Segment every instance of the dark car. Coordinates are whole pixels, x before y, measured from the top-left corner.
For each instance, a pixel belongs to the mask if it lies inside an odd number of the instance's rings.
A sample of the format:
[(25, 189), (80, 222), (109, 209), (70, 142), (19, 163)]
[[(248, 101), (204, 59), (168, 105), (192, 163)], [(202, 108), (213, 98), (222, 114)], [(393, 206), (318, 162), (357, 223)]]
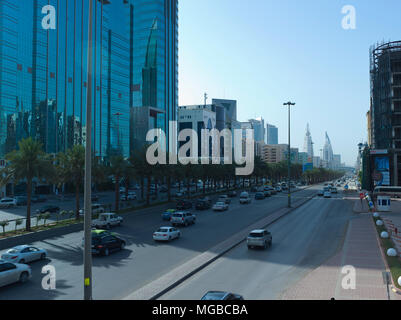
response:
[(33, 195), (31, 198), (31, 202), (36, 203), (46, 202), (47, 200), (47, 198), (42, 195)]
[(96, 254), (104, 256), (108, 256), (111, 252), (124, 249), (126, 244), (125, 240), (116, 235), (109, 234), (93, 235), (92, 233), (92, 254)]
[(191, 209), (192, 207), (192, 202), (185, 200), (181, 200), (177, 201), (176, 209), (179, 210)]
[(232, 198), (237, 197), (237, 192), (236, 191), (232, 191), (230, 192), (229, 192), (228, 196)]
[(20, 206), (27, 205), (27, 197), (25, 196), (16, 196), (15, 198), (17, 206)]
[(226, 300), (237, 301), (244, 300), (244, 298), (240, 295), (232, 293), (219, 291), (209, 291), (200, 299), (203, 300)]
[(257, 192), (255, 195), (255, 200), (264, 200), (265, 198), (265, 196), (263, 192)]
[(269, 197), (273, 195), (272, 194), (270, 190), (268, 189), (264, 189), (264, 191), (263, 192), (265, 197)]
[(206, 210), (211, 208), (211, 202), (204, 199), (199, 199), (198, 201), (197, 199), (196, 205), (197, 206), (195, 206), (197, 210)]
[(48, 205), (46, 206), (45, 206), (35, 211), (38, 213), (44, 213), (48, 212), (52, 213), (56, 213), (60, 211), (60, 208), (58, 206)]

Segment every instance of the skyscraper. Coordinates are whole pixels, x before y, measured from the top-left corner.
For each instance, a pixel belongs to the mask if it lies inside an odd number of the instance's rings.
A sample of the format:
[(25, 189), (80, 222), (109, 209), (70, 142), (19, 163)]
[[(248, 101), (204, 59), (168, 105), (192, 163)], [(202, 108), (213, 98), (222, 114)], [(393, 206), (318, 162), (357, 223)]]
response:
[(254, 119), (247, 120), (251, 123), (253, 130), (254, 128), (254, 138), (256, 142), (264, 142), (265, 140), (265, 130), (264, 119), (261, 117)]
[(278, 143), (278, 128), (275, 126), (267, 123), (266, 128), (267, 144), (270, 145), (277, 145)]
[(304, 149), (303, 151), (307, 153), (309, 158), (312, 159), (313, 159), (314, 156), (313, 143), (311, 135), (310, 130), (309, 124), (307, 124), (306, 132), (304, 140)]
[[(18, 140), (30, 136), (42, 143), (46, 152), (55, 153), (84, 142), (86, 130), (87, 54), (88, 20), (88, 0), (23, 0), (15, 1), (5, 0), (0, 2), (0, 38), (2, 42), (0, 49), (0, 159), (4, 159), (5, 154), (17, 148)], [(138, 141), (143, 142), (144, 136), (137, 137), (135, 129), (139, 118), (132, 109), (143, 109), (141, 122), (146, 123), (146, 128), (156, 127), (168, 131), (168, 121), (176, 119), (178, 92), (178, 15), (177, 0), (95, 0), (94, 13), (93, 98), (93, 150), (96, 156), (104, 158), (117, 153), (129, 156)], [(42, 9), (47, 5), (54, 6), (56, 14), (56, 29), (43, 29), (42, 22), (44, 16)]]
[(333, 151), (330, 139), (326, 131), (325, 144), (323, 150), (323, 160), (327, 165), (327, 167), (331, 168), (333, 161)]

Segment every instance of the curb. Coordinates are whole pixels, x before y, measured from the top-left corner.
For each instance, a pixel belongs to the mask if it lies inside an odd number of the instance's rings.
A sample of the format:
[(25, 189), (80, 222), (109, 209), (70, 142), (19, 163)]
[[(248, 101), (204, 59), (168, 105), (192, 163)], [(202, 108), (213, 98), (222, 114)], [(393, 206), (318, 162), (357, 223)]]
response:
[(373, 219), (371, 219), (371, 224), (372, 222), (375, 231), (376, 239), (382, 255), (382, 258), (384, 262), (386, 268), (386, 272), (390, 273), (391, 285), (391, 291), (399, 295), (401, 295), (401, 290), (397, 288), (394, 282), (393, 276), (391, 275), (391, 271), (387, 262), (387, 260), (381, 244), (380, 238), (379, 238), (375, 223)]
[[(245, 241), (246, 241), (246, 238), (241, 238), (240, 240), (236, 240), (233, 244), (230, 245), (215, 256), (202, 263), (194, 269), (178, 279), (172, 283), (162, 290), (155, 293), (150, 293), (148, 298), (141, 298), (148, 300), (155, 300), (164, 295), (200, 271), (208, 266)], [(299, 204), (290, 208), (283, 208), (271, 214), (267, 217), (265, 219), (278, 213), (284, 211), (266, 225), (262, 226), (265, 228), (274, 223), (295, 210), (301, 207), (311, 200), (317, 196), (315, 195), (309, 197), (305, 200), (301, 200)], [(136, 290), (129, 295), (122, 299), (125, 300), (139, 300), (141, 299), (130, 298), (131, 296), (140, 295), (138, 292), (141, 290), (145, 291), (145, 293), (141, 296), (146, 295), (146, 289), (146, 287), (151, 285), (153, 282), (157, 281), (163, 277), (163, 276)], [(214, 248), (222, 244), (229, 239), (228, 239), (213, 247)], [(200, 258), (200, 256), (198, 256), (192, 259)], [(168, 277), (168, 274), (164, 275), (164, 276)], [(264, 221), (262, 219), (258, 221)], [(247, 231), (247, 228), (243, 229)], [(188, 264), (191, 260), (187, 262)], [(258, 222), (253, 223), (257, 224)]]

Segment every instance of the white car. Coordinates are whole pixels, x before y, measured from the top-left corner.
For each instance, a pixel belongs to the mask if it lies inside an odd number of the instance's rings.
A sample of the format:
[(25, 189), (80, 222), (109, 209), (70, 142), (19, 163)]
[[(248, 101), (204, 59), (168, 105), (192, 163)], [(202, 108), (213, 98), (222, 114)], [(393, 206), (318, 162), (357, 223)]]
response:
[(137, 196), (135, 192), (129, 192), (127, 196), (125, 194), (121, 195), (120, 200), (123, 201), (137, 200)]
[(12, 198), (2, 198), (0, 201), (0, 208), (3, 208), (16, 207), (17, 205), (16, 199)]
[[(98, 204), (92, 204), (91, 211), (92, 209), (92, 215), (96, 214), (100, 214), (105, 212), (105, 210), (102, 205)], [(83, 215), (84, 213), (84, 209), (80, 209), (82, 210), (79, 210), (80, 215)]]
[(32, 272), (30, 266), (25, 264), (18, 264), (1, 260), (0, 261), (0, 287), (1, 287), (17, 282), (25, 283), (31, 276)]
[(153, 240), (156, 241), (171, 241), (171, 240), (180, 238), (181, 234), (181, 232), (177, 229), (173, 227), (162, 227), (157, 230), (157, 231), (153, 233)]
[(92, 227), (95, 228), (104, 228), (109, 229), (113, 226), (120, 226), (123, 221), (123, 217), (118, 216), (114, 213), (101, 213), (98, 219), (92, 221)]
[(212, 209), (214, 210), (212, 211), (223, 211), (228, 210), (228, 204), (224, 203), (226, 202), (218, 202), (214, 205)]
[(331, 192), (329, 191), (325, 191), (324, 194), (324, 198), (331, 198)]
[(34, 261), (46, 259), (47, 255), (47, 250), (37, 248), (32, 246), (25, 245), (21, 245), (13, 248), (9, 249), (6, 253), (2, 254), (1, 259), (5, 261), (10, 262), (22, 264)]
[(249, 192), (242, 192), (240, 195), (240, 204), (250, 204), (252, 200), (252, 199), (248, 193)]

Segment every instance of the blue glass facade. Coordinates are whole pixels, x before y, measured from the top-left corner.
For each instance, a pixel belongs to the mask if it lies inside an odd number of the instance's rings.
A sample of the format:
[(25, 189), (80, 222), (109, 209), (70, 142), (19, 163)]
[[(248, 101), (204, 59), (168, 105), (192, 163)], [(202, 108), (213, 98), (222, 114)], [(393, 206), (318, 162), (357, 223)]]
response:
[[(0, 0), (0, 159), (16, 148), (19, 140), (24, 137), (31, 136), (42, 142), (48, 154), (63, 151), (75, 144), (84, 143), (86, 135), (87, 53), (88, 21), (88, 0)], [(169, 120), (175, 119), (178, 93), (177, 0), (95, 0), (94, 5), (94, 35), (95, 47), (93, 59), (94, 68), (93, 81), (93, 150), (97, 156), (106, 157), (119, 152), (128, 157), (134, 148), (132, 135), (135, 122), (131, 115), (131, 109), (146, 106), (164, 111), (156, 113), (156, 126), (167, 130)], [(43, 17), (42, 8), (51, 4), (56, 10), (56, 29), (45, 30), (42, 26)]]

